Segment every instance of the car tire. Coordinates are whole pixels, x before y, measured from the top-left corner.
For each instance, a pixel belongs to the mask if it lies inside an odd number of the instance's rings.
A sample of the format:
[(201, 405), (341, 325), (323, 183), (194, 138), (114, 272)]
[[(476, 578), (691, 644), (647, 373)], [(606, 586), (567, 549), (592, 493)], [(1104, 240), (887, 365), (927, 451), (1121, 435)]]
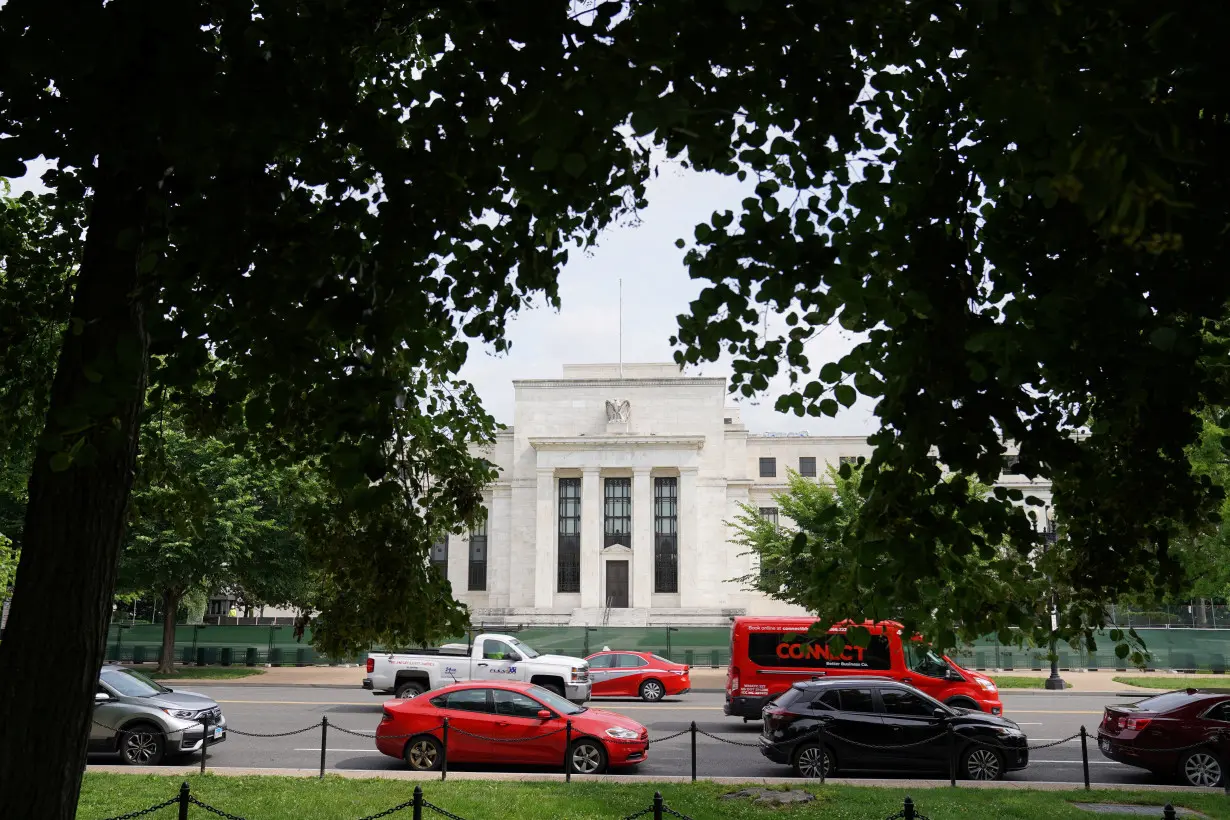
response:
[(969, 709), (973, 711), (982, 711), (981, 707), (971, 699), (963, 697), (956, 697), (944, 702), (947, 706), (951, 707)]
[(1190, 751), (1181, 757), (1178, 769), (1180, 780), (1186, 785), (1202, 787), (1215, 787), (1223, 785), (1227, 776), (1226, 767), (1226, 762), (1211, 750), (1206, 748), (1201, 748)]
[(989, 781), (1002, 779), (1005, 772), (1005, 762), (1003, 756), (996, 750), (980, 744), (973, 744), (967, 748), (961, 757), (959, 774), (963, 779)]
[(803, 778), (820, 778), (822, 765), (825, 778), (831, 776), (836, 772), (835, 757), (830, 749), (825, 746), (822, 752), (818, 743), (803, 743), (796, 747), (791, 757), (791, 765), (796, 776)]
[(547, 690), (561, 697), (565, 697), (565, 691), (563, 686), (557, 683), (548, 682), (548, 683), (537, 684)]
[(436, 771), (442, 767), (445, 752), (442, 744), (433, 735), (421, 735), (410, 739), (403, 750), (403, 758), (410, 769), (414, 771)]
[(641, 699), (647, 702), (656, 702), (662, 700), (665, 695), (665, 687), (658, 679), (647, 679), (640, 685), (639, 694)]
[(410, 699), (424, 693), (426, 689), (422, 683), (414, 681), (410, 681), (399, 685), (395, 691), (395, 699)]
[(604, 745), (599, 741), (592, 738), (583, 738), (574, 742), (569, 751), (569, 764), (574, 774), (601, 774), (606, 771), (608, 760)]
[(153, 724), (142, 723), (130, 726), (121, 731), (118, 745), (121, 759), (126, 765), (143, 766), (155, 766), (160, 764), (164, 758), (166, 746), (166, 737), (162, 730)]

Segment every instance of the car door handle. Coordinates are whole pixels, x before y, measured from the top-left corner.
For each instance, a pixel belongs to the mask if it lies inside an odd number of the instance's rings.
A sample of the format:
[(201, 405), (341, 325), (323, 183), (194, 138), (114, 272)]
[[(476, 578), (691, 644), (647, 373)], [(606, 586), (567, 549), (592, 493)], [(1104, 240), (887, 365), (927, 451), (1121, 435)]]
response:
[(507, 722), (497, 722), (494, 724), (498, 727), (507, 727), (511, 724)]
[(490, 665), (487, 663), (481, 662), (477, 664), (477, 666), (482, 667), (487, 667)]

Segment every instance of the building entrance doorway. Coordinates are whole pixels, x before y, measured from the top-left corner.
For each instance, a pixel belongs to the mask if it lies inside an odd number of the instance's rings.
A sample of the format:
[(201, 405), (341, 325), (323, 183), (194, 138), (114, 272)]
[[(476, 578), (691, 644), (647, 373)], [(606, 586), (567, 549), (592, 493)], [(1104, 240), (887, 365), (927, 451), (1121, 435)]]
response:
[(611, 608), (627, 608), (629, 604), (629, 562), (625, 560), (606, 562), (606, 596), (607, 606)]

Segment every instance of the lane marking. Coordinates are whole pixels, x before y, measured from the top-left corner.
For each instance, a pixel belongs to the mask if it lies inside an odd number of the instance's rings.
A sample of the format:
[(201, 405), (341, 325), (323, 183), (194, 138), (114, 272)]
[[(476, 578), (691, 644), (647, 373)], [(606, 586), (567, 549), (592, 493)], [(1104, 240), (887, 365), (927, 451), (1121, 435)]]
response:
[(356, 705), (371, 705), (378, 706), (381, 704), (361, 701), (355, 702), (313, 701), (278, 701), (256, 700), (217, 700), (216, 702), (220, 704), (244, 704), (267, 705), (298, 705), (321, 706)]
[[(329, 747), (326, 752), (364, 753), (369, 754), (383, 754), (377, 750), (367, 749), (341, 749)], [(298, 748), (293, 750), (297, 752), (311, 752), (320, 753), (320, 748)]]

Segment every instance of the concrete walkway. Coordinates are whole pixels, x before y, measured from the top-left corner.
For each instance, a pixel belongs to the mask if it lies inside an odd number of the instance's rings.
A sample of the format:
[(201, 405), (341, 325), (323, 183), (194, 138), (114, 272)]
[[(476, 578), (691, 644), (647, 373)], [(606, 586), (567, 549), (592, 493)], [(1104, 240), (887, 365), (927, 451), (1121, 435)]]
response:
[[(1084, 791), (1083, 783), (1076, 782), (994, 781), (990, 782), (961, 780), (957, 789), (989, 789), (1055, 791)], [(909, 779), (848, 778), (827, 778), (827, 783), (832, 784), (925, 790), (939, 788), (952, 789), (948, 780)], [(448, 780), (540, 782), (564, 782), (563, 774), (509, 772), (466, 772), (448, 771)], [(327, 771), (327, 776), (351, 779), (371, 779), (440, 782), (440, 774), (405, 770)], [(195, 773), (195, 767), (158, 766), (144, 767), (117, 765), (88, 766), (88, 771), (130, 775), (156, 775), (178, 778)], [(1179, 794), (1220, 794), (1223, 789), (1147, 784), (1094, 784), (1095, 791), (1165, 792)], [(572, 781), (610, 782), (624, 784), (687, 783), (691, 779), (686, 776), (648, 776), (631, 774), (585, 775), (573, 774)], [(228, 768), (208, 769), (211, 776), (241, 777), (257, 775), (305, 778), (319, 778), (319, 769)], [(697, 780), (732, 786), (777, 786), (786, 785), (819, 787), (819, 782), (785, 777), (710, 777)]]
[[(366, 673), (364, 666), (313, 666), (309, 667), (272, 667), (263, 669), (262, 674), (231, 680), (176, 678), (172, 685), (211, 686), (299, 686), (323, 688), (359, 688)], [(1061, 676), (1071, 687), (1066, 692), (1076, 694), (1121, 694), (1127, 692), (1138, 694), (1182, 688), (1188, 676), (1178, 673), (1152, 673), (1166, 678), (1166, 685), (1156, 690), (1137, 688), (1114, 682), (1113, 677), (1134, 674), (1111, 671), (1086, 671), (1074, 670), (1062, 672)], [(694, 691), (721, 691), (725, 688), (726, 669), (694, 668), (690, 671)], [(1050, 672), (1012, 671), (1008, 672), (986, 672), (991, 678), (1008, 677), (1045, 679)], [(1003, 689), (1005, 693), (1059, 693), (1042, 689)], [(1230, 675), (1226, 685), (1230, 688)]]

